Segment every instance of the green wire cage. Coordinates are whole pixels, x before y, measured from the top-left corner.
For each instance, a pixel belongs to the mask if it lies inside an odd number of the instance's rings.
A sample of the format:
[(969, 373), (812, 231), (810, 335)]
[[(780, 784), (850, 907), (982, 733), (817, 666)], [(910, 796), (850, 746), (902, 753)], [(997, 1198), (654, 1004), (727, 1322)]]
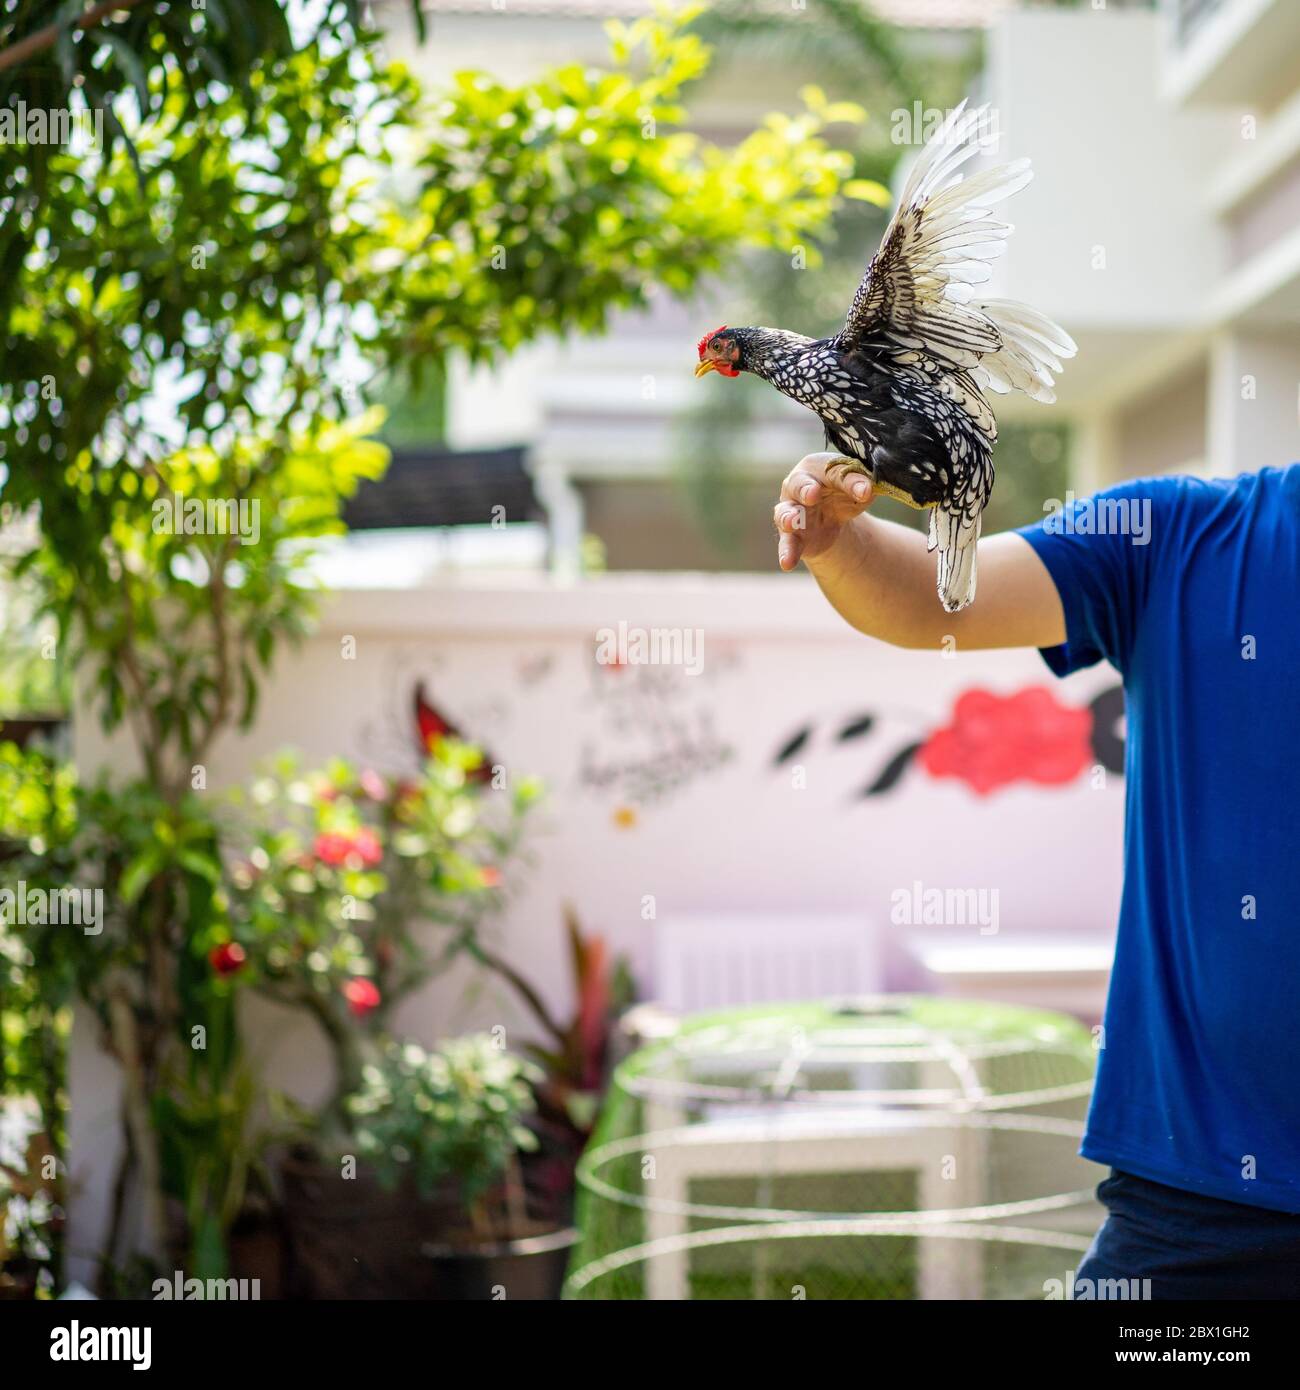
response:
[(1095, 1065), (1090, 1034), (1069, 1017), (1003, 1005), (890, 995), (845, 1003), (767, 1006), (685, 1019), (671, 1037), (637, 1050), (617, 1067), (600, 1121), (579, 1167), (578, 1225), (582, 1233), (565, 1283), (565, 1297), (591, 1299), (785, 1299), (1044, 1298), (1066, 1284), (1102, 1215), (1092, 1195), (1101, 1170), (1076, 1155)]

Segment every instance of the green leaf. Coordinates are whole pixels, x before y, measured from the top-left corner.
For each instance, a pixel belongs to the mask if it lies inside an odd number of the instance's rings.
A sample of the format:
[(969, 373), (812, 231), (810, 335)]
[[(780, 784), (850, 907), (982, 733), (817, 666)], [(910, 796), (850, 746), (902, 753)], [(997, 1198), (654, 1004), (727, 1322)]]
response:
[(860, 201), (864, 201), (879, 207), (889, 207), (892, 202), (892, 194), (888, 188), (879, 182), (868, 179), (852, 179), (841, 185), (841, 192), (845, 197)]
[(155, 848), (149, 847), (131, 860), (123, 871), (118, 886), (118, 893), (124, 905), (130, 906), (136, 902), (144, 891), (163, 869), (165, 861)]

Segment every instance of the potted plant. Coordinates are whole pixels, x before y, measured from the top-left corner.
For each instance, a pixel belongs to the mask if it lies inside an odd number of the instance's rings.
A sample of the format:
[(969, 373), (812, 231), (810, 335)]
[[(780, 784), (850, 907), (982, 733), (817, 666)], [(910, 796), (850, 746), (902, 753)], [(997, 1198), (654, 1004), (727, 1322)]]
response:
[(227, 842), (232, 848), (229, 931), (209, 953), (213, 973), (310, 1014), (330, 1046), (334, 1065), (331, 1092), (315, 1113), (285, 1103), (294, 1141), (279, 1168), (293, 1291), (305, 1297), (336, 1298), (421, 1296), (429, 1270), (418, 1249), (455, 1217), (454, 1194), (416, 1191), (409, 1183), (385, 1190), (367, 1170), (353, 1176), (335, 1165), (334, 1158), (354, 1153), (354, 1119), (343, 1101), (360, 1087), (364, 1067), (384, 1053), (390, 1015), (401, 1001), (460, 956), (504, 898), (505, 866), (519, 845), (525, 814), (539, 792), (535, 782), (520, 780), (511, 791), (495, 791), (480, 775), (482, 755), (452, 738), (439, 738), (416, 777), (392, 777), (337, 761), (318, 771), (304, 771), (293, 755), (282, 755), (234, 802)]
[(335, 760), (319, 771), (302, 771), (295, 754), (281, 754), (246, 792), (233, 794), (235, 812), (228, 842), (237, 848), (232, 870), (230, 937), (212, 948), (211, 967), (278, 1002), (309, 1011), (330, 1044), (335, 1065), (334, 1088), (322, 1114), (327, 1126), (349, 1127), (341, 1099), (357, 1087), (362, 1068), (401, 1001), (447, 967), (474, 941), (484, 918), (501, 908), (505, 862), (518, 850), (525, 814), (539, 793), (538, 783), (524, 778), (509, 792), (491, 790), (478, 779), (483, 756), (470, 745), (441, 738), (415, 777), (393, 777)]
[(428, 1053), (412, 1042), (388, 1046), (379, 1060), (366, 1066), (362, 1085), (346, 1102), (356, 1122), (358, 1156), (373, 1167), (381, 1182), (391, 1187), (409, 1175), (420, 1192), (450, 1180), (457, 1194), (462, 1218), (441, 1240), (426, 1244), (424, 1252), (435, 1274), (437, 1294), (448, 1299), (557, 1298), (576, 1231), (537, 1220), (528, 1210), (519, 1158), (538, 1144), (526, 1121), (537, 1109), (532, 1087), (543, 1079), (539, 1067), (505, 1050), (490, 1034), (451, 1039)]
[(564, 918), (575, 1003), (570, 1017), (556, 1016), (539, 992), (516, 967), (478, 938), (469, 945), (469, 952), (479, 964), (505, 982), (526, 1006), (543, 1040), (524, 1044), (523, 1052), (540, 1067), (541, 1078), (534, 1086), (538, 1113), (531, 1122), (541, 1141), (539, 1147), (525, 1156), (525, 1179), (533, 1209), (562, 1224), (572, 1216), (576, 1165), (594, 1126), (612, 1062), (612, 1038), (616, 1021), (634, 998), (634, 985), (625, 960), (611, 955), (605, 938), (583, 931), (573, 907), (565, 905)]
[[(43, 1269), (53, 1273), (52, 1249), (62, 1225), (62, 1182), (57, 1176), (49, 1177), (46, 1161), (51, 1145), (48, 1135), (39, 1131), (29, 1134), (25, 1144), (0, 1149), (0, 1301), (24, 1301), (36, 1298)], [(0, 1119), (14, 1119), (0, 1108)]]

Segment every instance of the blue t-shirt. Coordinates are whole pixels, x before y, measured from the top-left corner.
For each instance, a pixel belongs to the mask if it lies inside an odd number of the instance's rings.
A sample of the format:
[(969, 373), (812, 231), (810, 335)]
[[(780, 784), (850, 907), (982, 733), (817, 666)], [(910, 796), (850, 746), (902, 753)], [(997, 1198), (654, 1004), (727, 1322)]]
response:
[(1174, 1187), (1277, 1210), (1300, 1213), (1300, 464), (1216, 482), (1165, 476), (1128, 482), (1076, 503), (1022, 532), (1049, 570), (1064, 606), (1067, 641), (1041, 654), (1060, 676), (1106, 659), (1123, 675), (1127, 707), (1125, 871), (1115, 959), (1083, 1156)]

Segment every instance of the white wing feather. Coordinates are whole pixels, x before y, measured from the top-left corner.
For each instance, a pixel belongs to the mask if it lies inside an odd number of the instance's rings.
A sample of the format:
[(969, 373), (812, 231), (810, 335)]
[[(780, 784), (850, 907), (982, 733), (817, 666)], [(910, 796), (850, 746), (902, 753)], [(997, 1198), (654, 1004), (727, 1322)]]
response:
[(1001, 394), (1017, 389), (1037, 401), (1053, 402), (1056, 375), (1077, 347), (1061, 326), (1028, 305), (1003, 299), (976, 299), (976, 287), (992, 278), (991, 262), (1005, 253), (1012, 226), (991, 216), (990, 208), (1023, 188), (1033, 177), (1029, 159), (1022, 159), (965, 176), (962, 168), (977, 153), (988, 107), (968, 109), (964, 101), (947, 119), (914, 163), (882, 242), (856, 293), (839, 342), (849, 349), (868, 337), (891, 357), (901, 374), (939, 385), (945, 395), (959, 403), (984, 443), (982, 477), (968, 477), (958, 496), (930, 510), (930, 548), (938, 551), (938, 591), (945, 610), (956, 611), (973, 601), (976, 579), (975, 559), (982, 511), (993, 478), (989, 454), (996, 436), (996, 423), (979, 387)]

